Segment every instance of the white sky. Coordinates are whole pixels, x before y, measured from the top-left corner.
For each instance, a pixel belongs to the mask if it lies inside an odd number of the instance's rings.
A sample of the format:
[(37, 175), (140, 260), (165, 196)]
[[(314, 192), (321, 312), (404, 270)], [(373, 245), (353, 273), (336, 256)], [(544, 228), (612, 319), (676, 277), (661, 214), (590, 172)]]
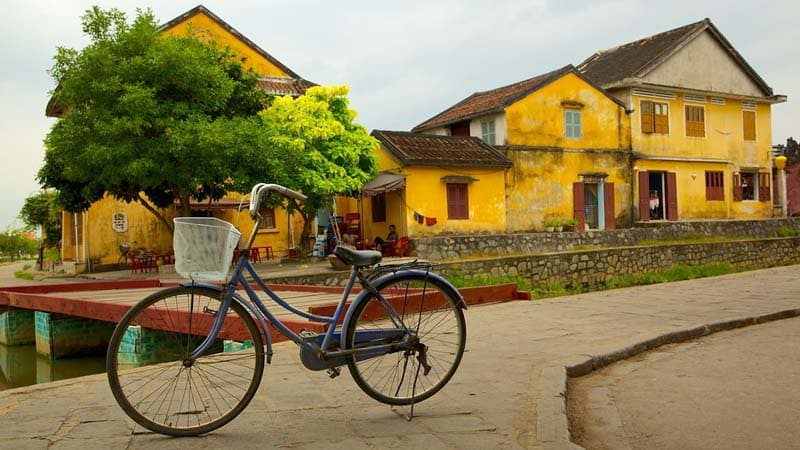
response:
[[(360, 114), (357, 120), (369, 129), (407, 130), (476, 91), (491, 89), (538, 75), (570, 63), (577, 64), (597, 50), (612, 47), (708, 17), (777, 94), (788, 95), (789, 102), (773, 106), (773, 143), (784, 143), (787, 137), (800, 135), (800, 95), (800, 41), (795, 37), (800, 8), (798, 0), (768, 1), (702, 0), (646, 1), (624, 0), (592, 1), (588, 0), (402, 1), (337, 1), (203, 0), (205, 6), (301, 76), (319, 84), (348, 84), (351, 88), (351, 104)], [(198, 5), (196, 1), (174, 0), (166, 1), (0, 0), (0, 27), (4, 32), (0, 55), (0, 230), (23, 225), (16, 218), (25, 198), (39, 188), (34, 178), (43, 160), (43, 140), (54, 120), (43, 115), (54, 82), (47, 73), (57, 46), (81, 48), (89, 41), (81, 33), (80, 16), (95, 3), (104, 8), (116, 7), (135, 17), (135, 7), (151, 8), (161, 24)]]

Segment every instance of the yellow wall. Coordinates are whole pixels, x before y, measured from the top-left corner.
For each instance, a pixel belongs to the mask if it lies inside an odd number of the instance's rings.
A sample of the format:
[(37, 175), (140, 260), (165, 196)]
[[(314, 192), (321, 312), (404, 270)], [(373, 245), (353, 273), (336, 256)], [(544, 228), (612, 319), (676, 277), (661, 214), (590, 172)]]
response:
[[(614, 149), (630, 147), (630, 120), (621, 106), (574, 74), (567, 74), (518, 101), (506, 108), (507, 132), (508, 145), (542, 146), (575, 149)], [(564, 137), (563, 101), (578, 102), (582, 104), (582, 139), (568, 139)]]
[(290, 77), (286, 73), (236, 37), (204, 13), (200, 12), (191, 17), (187, 20), (163, 31), (164, 36), (180, 36), (192, 34), (198, 38), (216, 41), (221, 46), (229, 46), (238, 56), (246, 58), (246, 66), (253, 68), (258, 75), (278, 77)]
[[(378, 165), (380, 171), (392, 169), (393, 173), (406, 175), (406, 189), (386, 194), (386, 222), (372, 223), (372, 200), (366, 197), (362, 204), (365, 218), (365, 236), (370, 242), (376, 236), (385, 237), (388, 232), (388, 224), (395, 224), (400, 236), (420, 237), (444, 234), (466, 234), (499, 233), (505, 232), (506, 213), (505, 208), (504, 179), (505, 168), (456, 168), (417, 166), (408, 166), (400, 168), (400, 164), (382, 146), (378, 151)], [(468, 184), (469, 220), (447, 220), (447, 204), (446, 185), (441, 178), (445, 176), (469, 176), (478, 180)], [(426, 217), (436, 217), (436, 225), (420, 224), (413, 219), (416, 212)]]
[(513, 169), (508, 172), (506, 184), (507, 188), (508, 232), (513, 232), (537, 230), (544, 230), (544, 220), (551, 218), (559, 218), (568, 219), (573, 217), (573, 183), (581, 181), (579, 173), (606, 173), (605, 183), (614, 183), (615, 215), (617, 227), (624, 226), (632, 221), (629, 158), (625, 152), (612, 152), (586, 153), (578, 151), (541, 150), (514, 150), (505, 152), (512, 161)]
[[(549, 149), (510, 150), (506, 152), (513, 165), (506, 178), (508, 221), (508, 232), (542, 230), (545, 219), (558, 217), (567, 219), (573, 217), (573, 183), (581, 181), (580, 173), (606, 173), (605, 181), (615, 184), (615, 214), (617, 226), (623, 226), (632, 220), (630, 181), (630, 120), (623, 107), (573, 73), (569, 73), (506, 108), (509, 145), (532, 147), (545, 147)], [(566, 139), (564, 129), (564, 102), (580, 103), (582, 135), (580, 139)]]
[[(771, 108), (769, 104), (758, 104), (756, 110), (756, 141), (745, 141), (743, 134), (742, 104), (739, 100), (725, 99), (725, 105), (712, 104), (709, 97), (705, 97), (706, 102), (685, 101), (679, 94), (675, 100), (664, 100), (623, 93), (631, 96), (634, 113), (632, 119), (632, 141), (634, 150), (638, 153), (654, 156), (681, 159), (685, 161), (663, 161), (639, 160), (634, 162), (639, 170), (662, 170), (676, 173), (679, 219), (706, 218), (730, 218), (747, 219), (772, 217), (772, 201), (733, 201), (732, 174), (742, 168), (767, 173), (771, 172)], [(641, 100), (646, 100), (669, 104), (669, 134), (641, 133)], [(687, 137), (685, 130), (685, 105), (705, 106), (705, 137)], [(706, 170), (724, 171), (724, 202), (705, 200), (705, 174)], [(690, 161), (693, 159), (712, 159), (720, 162)]]

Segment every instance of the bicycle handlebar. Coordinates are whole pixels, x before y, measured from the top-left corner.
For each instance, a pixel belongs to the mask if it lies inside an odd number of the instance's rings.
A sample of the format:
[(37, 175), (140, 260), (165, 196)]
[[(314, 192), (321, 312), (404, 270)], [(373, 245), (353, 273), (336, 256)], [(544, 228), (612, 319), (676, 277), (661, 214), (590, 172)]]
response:
[(255, 219), (257, 216), (258, 208), (261, 202), (263, 195), (271, 191), (277, 192), (285, 197), (297, 200), (304, 201), (308, 198), (305, 195), (280, 185), (274, 184), (258, 183), (252, 188), (249, 211), (251, 218)]

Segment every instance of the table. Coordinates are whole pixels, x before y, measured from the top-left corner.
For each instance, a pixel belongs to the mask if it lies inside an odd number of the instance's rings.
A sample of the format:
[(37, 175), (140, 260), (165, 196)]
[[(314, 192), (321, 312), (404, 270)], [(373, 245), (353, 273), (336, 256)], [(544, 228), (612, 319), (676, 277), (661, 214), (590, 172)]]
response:
[(251, 248), (251, 260), (254, 262), (261, 262), (261, 252), (263, 249), (266, 260), (275, 259), (273, 250), (271, 246), (255, 246)]

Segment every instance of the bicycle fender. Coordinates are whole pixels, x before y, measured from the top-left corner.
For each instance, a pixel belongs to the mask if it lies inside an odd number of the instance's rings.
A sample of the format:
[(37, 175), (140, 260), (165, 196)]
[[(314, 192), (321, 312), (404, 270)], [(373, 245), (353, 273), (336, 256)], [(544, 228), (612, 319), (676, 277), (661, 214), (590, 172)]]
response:
[[(254, 306), (244, 300), (238, 293), (234, 293), (233, 299), (250, 312), (256, 319), (261, 330), (263, 331), (266, 338), (266, 362), (270, 365), (273, 353), (270, 333), (267, 325), (262, 315)], [(222, 287), (213, 284), (203, 283), (188, 282), (181, 284), (181, 286), (190, 288), (195, 287), (199, 287), (213, 290), (222, 293), (223, 291)]]
[[(436, 281), (440, 286), (444, 290), (455, 299), (457, 305), (462, 309), (467, 309), (467, 304), (460, 292), (448, 281), (443, 277), (437, 274), (420, 270), (406, 270), (402, 272), (390, 273), (377, 279), (372, 285), (378, 290), (382, 289), (385, 285), (400, 275), (408, 274), (410, 273), (427, 277)], [(353, 313), (357, 308), (355, 307), (360, 303), (366, 301), (371, 294), (369, 290), (365, 289), (361, 291), (348, 309), (343, 322), (341, 330), (347, 330)]]

